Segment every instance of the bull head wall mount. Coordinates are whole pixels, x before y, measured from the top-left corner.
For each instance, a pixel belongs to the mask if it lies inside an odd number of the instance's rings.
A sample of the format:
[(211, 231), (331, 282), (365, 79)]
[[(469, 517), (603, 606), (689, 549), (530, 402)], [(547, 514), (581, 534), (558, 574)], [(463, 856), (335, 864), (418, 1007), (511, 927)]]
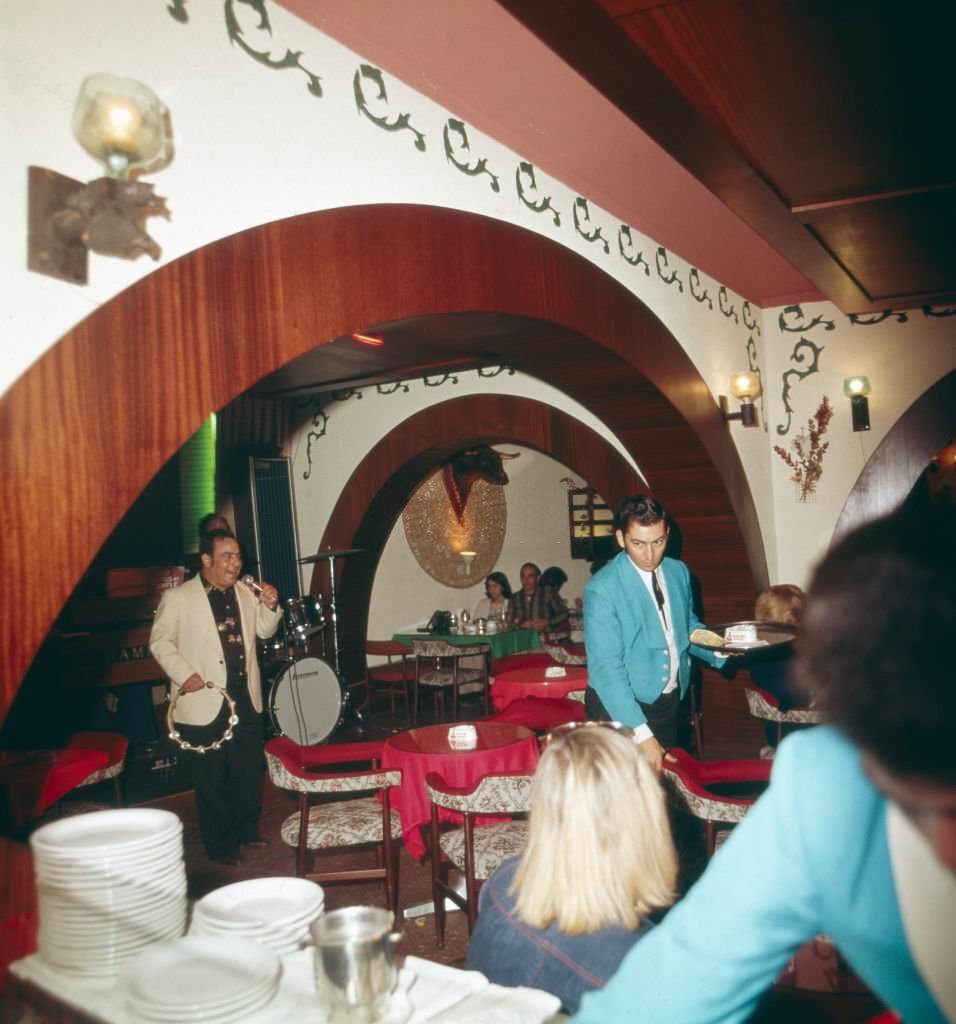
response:
[(476, 481), (483, 480), (493, 485), (505, 486), (509, 481), (502, 462), (519, 457), (519, 453), (501, 453), (486, 445), (480, 445), (455, 454), (443, 468), (443, 478), (450, 502), (459, 525), (464, 525), (465, 512), (471, 489)]
[(73, 283), (86, 284), (88, 277), (88, 251), (134, 260), (145, 253), (158, 260), (162, 250), (143, 228), (147, 216), (170, 216), (164, 199), (153, 192), (153, 185), (130, 179), (131, 174), (163, 168), (171, 161), (172, 151), (169, 112), (151, 89), (139, 82), (101, 73), (84, 79), (73, 114), (73, 131), (77, 140), (90, 155), (104, 164), (105, 176), (85, 184), (45, 168), (30, 166), (28, 185), (28, 269)]

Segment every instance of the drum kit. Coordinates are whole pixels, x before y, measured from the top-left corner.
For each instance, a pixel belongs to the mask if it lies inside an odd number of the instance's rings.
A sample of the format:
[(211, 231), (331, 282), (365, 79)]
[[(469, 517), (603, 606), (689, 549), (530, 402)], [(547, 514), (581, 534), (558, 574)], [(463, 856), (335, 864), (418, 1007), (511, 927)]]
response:
[[(365, 549), (329, 549), (300, 560), (300, 564), (313, 564), (322, 560), (329, 561), (330, 593), (327, 606), (320, 595), (287, 598), (284, 604), (281, 631), (273, 638), (259, 641), (259, 655), (267, 664), (265, 674), (273, 679), (268, 698), (268, 719), (275, 734), (285, 736), (303, 746), (319, 744), (328, 738), (341, 723), (347, 713), (360, 722), (361, 713), (351, 706), (340, 673), (338, 628), (335, 587), (335, 559), (361, 552)], [(329, 627), (332, 663), (311, 654), (309, 647), (311, 639)]]

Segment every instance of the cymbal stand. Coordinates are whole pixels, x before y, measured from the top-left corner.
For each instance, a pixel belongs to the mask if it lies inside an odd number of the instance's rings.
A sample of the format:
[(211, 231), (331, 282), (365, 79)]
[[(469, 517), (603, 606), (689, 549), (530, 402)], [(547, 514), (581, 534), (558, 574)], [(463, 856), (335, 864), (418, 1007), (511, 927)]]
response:
[[(331, 627), (333, 666), (337, 677), (342, 683), (336, 600), (335, 571), (335, 556), (328, 557), (330, 594), (329, 601)], [(348, 688), (343, 686), (346, 713), (353, 715), (359, 725), (364, 724), (364, 717), (361, 711), (352, 704), (351, 698)]]
[(330, 609), (332, 643), (333, 653), (333, 666), (337, 676), (341, 677), (339, 650), (339, 642), (336, 603), (335, 572), (335, 557), (328, 558), (330, 591), (329, 605)]

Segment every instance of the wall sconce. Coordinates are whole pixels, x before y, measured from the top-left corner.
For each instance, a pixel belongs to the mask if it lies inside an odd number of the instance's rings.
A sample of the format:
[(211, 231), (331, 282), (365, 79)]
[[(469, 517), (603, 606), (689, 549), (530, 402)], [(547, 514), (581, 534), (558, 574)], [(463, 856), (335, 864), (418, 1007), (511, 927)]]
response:
[(757, 412), (753, 400), (761, 394), (761, 384), (759, 371), (744, 371), (731, 375), (730, 388), (732, 395), (740, 401), (740, 412), (731, 413), (729, 401), (725, 395), (719, 395), (719, 405), (725, 421), (740, 420), (744, 427), (752, 427), (757, 425)]
[(461, 575), (469, 576), (471, 572), (471, 566), (473, 561), (477, 554), (475, 551), (460, 551), (459, 553), (463, 564), (459, 571)]
[(132, 173), (159, 170), (172, 160), (171, 130), (168, 111), (151, 89), (136, 81), (107, 74), (95, 74), (83, 80), (74, 110), (72, 132), (85, 151), (104, 164), (105, 176), (85, 184), (42, 167), (28, 167), (28, 269), (73, 283), (86, 284), (88, 275), (88, 251), (134, 260), (145, 252), (158, 261), (161, 247), (143, 230), (146, 217), (159, 215), (170, 218), (164, 199), (154, 194), (152, 184), (129, 180)]
[(845, 378), (843, 387), (845, 395), (850, 398), (851, 404), (852, 430), (856, 432), (870, 430), (870, 421), (867, 397), (871, 390), (868, 378), (862, 374)]

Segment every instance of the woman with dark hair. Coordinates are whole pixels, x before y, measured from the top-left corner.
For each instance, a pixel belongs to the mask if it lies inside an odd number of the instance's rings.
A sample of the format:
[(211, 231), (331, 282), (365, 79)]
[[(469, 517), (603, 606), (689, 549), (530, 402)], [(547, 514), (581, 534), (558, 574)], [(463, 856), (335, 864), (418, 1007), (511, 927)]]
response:
[(473, 618), (496, 619), (500, 621), (506, 620), (512, 591), (507, 577), (504, 573), (495, 571), (490, 574), (485, 581), (485, 597), (479, 601), (474, 610)]
[(566, 573), (560, 567), (554, 566), (550, 566), (543, 571), (539, 579), (539, 586), (549, 586), (557, 595), (568, 578)]

